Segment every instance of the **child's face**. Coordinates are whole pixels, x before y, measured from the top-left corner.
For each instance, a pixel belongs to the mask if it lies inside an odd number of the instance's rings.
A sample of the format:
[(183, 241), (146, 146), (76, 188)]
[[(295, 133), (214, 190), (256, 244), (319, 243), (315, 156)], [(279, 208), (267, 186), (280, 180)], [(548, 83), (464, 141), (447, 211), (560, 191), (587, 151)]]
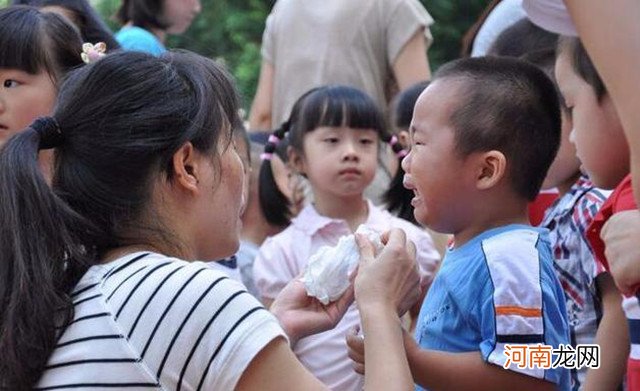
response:
[(298, 171), (306, 175), (312, 186), (316, 197), (326, 193), (338, 198), (361, 195), (374, 178), (377, 165), (378, 147), (378, 135), (375, 130), (365, 129), (357, 129), (346, 127), (319, 127), (305, 135), (303, 143), (304, 156), (296, 156), (295, 151), (292, 161)]
[(414, 207), (414, 214), (417, 221), (439, 232), (454, 233), (462, 226), (462, 220), (467, 212), (464, 208), (468, 203), (469, 192), (468, 181), (470, 169), (465, 159), (461, 158), (455, 147), (454, 131), (449, 118), (459, 102), (456, 83), (446, 79), (434, 81), (421, 95), (416, 104), (410, 131), (411, 148), (409, 153), (402, 163), (405, 172), (404, 183), (405, 187), (414, 191), (415, 196), (411, 203)]
[(567, 105), (572, 111), (573, 130), (569, 139), (575, 144), (578, 156), (591, 179), (598, 187), (607, 188), (614, 188), (624, 177), (629, 171), (629, 149), (617, 114), (609, 96), (605, 95), (599, 102), (593, 88), (573, 70), (571, 60), (566, 52), (561, 52), (556, 62), (555, 72), (559, 87)]
[(200, 13), (201, 9), (200, 0), (165, 0), (164, 5), (164, 10), (163, 15), (164, 19), (169, 25), (167, 32), (171, 34), (180, 34), (185, 32), (189, 27), (196, 16)]
[(34, 75), (20, 70), (0, 68), (0, 147), (4, 144), (10, 137), (24, 129), (34, 121), (37, 117), (49, 115), (53, 108), (56, 95), (56, 90), (50, 75), (44, 71)]
[(541, 189), (550, 189), (556, 187), (565, 187), (572, 184), (566, 183), (572, 181), (579, 174), (581, 162), (577, 157), (575, 145), (568, 139), (573, 128), (573, 123), (569, 115), (563, 109), (562, 114), (562, 124), (560, 145), (556, 156), (550, 167)]

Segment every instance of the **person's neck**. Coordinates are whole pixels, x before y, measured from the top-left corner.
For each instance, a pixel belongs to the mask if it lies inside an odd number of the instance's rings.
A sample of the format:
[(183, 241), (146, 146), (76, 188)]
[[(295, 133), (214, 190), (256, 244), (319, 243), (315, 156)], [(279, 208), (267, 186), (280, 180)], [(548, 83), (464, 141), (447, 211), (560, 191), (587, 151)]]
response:
[(493, 205), (482, 204), (478, 210), (480, 211), (474, 219), (458, 232), (454, 233), (454, 248), (459, 248), (475, 237), (488, 230), (512, 224), (530, 225), (528, 214), (528, 202), (521, 200), (515, 200), (510, 202), (509, 201), (497, 203)]
[(165, 43), (166, 37), (167, 35), (165, 31), (161, 29), (155, 28), (153, 28), (149, 31), (153, 32), (151, 33), (156, 36), (159, 41), (163, 44)]
[(361, 193), (350, 197), (338, 197), (325, 194), (319, 195), (314, 192), (314, 207), (319, 214), (334, 219), (341, 219), (346, 221), (352, 231), (356, 230), (358, 226), (366, 221), (369, 213), (367, 201), (363, 197)]
[[(164, 30), (157, 28), (148, 28), (140, 27), (148, 31), (154, 35), (162, 44), (164, 44), (166, 39), (166, 33)], [(127, 27), (132, 27), (134, 26), (132, 21), (130, 21), (123, 26)]]

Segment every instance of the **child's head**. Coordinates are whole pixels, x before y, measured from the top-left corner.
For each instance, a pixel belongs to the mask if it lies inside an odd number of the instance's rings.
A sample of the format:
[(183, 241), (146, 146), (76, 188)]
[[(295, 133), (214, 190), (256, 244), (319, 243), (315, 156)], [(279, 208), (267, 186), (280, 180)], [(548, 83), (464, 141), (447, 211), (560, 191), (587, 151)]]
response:
[(380, 147), (380, 140), (391, 140), (390, 136), (385, 132), (382, 114), (373, 100), (364, 93), (354, 88), (345, 86), (326, 86), (313, 89), (304, 94), (294, 105), (289, 119), (273, 136), (272, 142), (268, 143), (265, 149), (267, 153), (272, 153), (277, 143), (286, 136), (289, 145), (288, 152), (288, 161), (298, 172), (309, 180), (315, 199), (326, 196), (335, 199), (361, 197), (364, 190), (373, 180), (378, 162), (378, 154)]
[(82, 41), (76, 29), (67, 22), (59, 15), (41, 12), (34, 8), (21, 6), (13, 6), (0, 10), (0, 147), (11, 136), (28, 126), (35, 118), (49, 114), (53, 108), (58, 83), (68, 71), (83, 63), (80, 56)]
[(413, 201), (416, 220), (440, 232), (457, 233), (479, 218), (478, 214), (504, 203), (521, 205), (524, 213), (526, 202), (535, 198), (558, 148), (561, 124), (558, 100), (554, 85), (542, 71), (523, 61), (507, 58), (486, 57), (457, 60), (442, 67), (417, 102), (411, 129), (412, 149), (403, 162), (406, 173), (405, 184), (417, 193)]
[(117, 14), (119, 21), (124, 24), (131, 23), (135, 26), (141, 27), (147, 29), (157, 29), (165, 31), (170, 34), (180, 34), (186, 31), (191, 24), (193, 20), (201, 10), (200, 0), (123, 0), (120, 8)]
[(539, 27), (526, 18), (522, 18), (507, 28), (498, 35), (487, 52), (487, 55), (496, 56), (521, 57), (523, 55), (541, 50), (551, 50), (555, 49), (558, 39), (558, 35), (550, 32)]
[[(580, 161), (577, 156), (575, 146), (569, 139), (573, 127), (570, 112), (562, 99), (559, 99), (560, 103), (562, 124), (560, 145), (555, 158), (549, 169), (546, 177), (541, 188), (546, 189), (557, 187), (563, 192), (568, 190), (577, 179), (580, 173)], [(542, 70), (553, 82), (559, 98), (561, 97), (555, 77), (554, 70), (556, 55), (556, 49), (548, 49), (528, 53), (520, 58), (535, 65)]]
[(108, 27), (87, 0), (13, 0), (12, 5), (28, 5), (38, 7), (43, 11), (58, 13), (68, 18), (79, 30), (83, 40), (91, 43), (104, 42), (109, 50), (118, 49), (120, 46), (113, 36)]
[(575, 38), (564, 37), (559, 41), (555, 73), (564, 101), (570, 112), (573, 124), (571, 139), (575, 145), (577, 154), (585, 169), (596, 186), (604, 188), (614, 188), (629, 172), (629, 148), (621, 124), (611, 98), (579, 39)]
[[(118, 52), (70, 73), (62, 85), (53, 115), (38, 120), (10, 140), (0, 152), (0, 276), (1, 328), (20, 330), (18, 336), (1, 333), (0, 348), (10, 359), (1, 361), (2, 384), (10, 389), (31, 389), (38, 379), (57, 340), (55, 327), (70, 321), (74, 310), (69, 294), (89, 265), (104, 261), (108, 252), (144, 248), (187, 259), (220, 259), (237, 251), (242, 190), (242, 163), (232, 144), (232, 133), (238, 119), (236, 94), (230, 75), (211, 60), (186, 52), (166, 53), (159, 57), (137, 52)], [(52, 186), (47, 185), (37, 163), (38, 150), (55, 148), (56, 156)]]

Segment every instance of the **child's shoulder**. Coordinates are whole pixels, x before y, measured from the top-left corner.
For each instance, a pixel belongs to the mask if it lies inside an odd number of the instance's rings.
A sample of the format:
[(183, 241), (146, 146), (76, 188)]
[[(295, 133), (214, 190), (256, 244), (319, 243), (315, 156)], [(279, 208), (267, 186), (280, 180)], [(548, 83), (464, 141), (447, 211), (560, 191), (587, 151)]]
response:
[(523, 226), (512, 226), (505, 227), (496, 232), (486, 232), (487, 236), (481, 240), (481, 249), (485, 262), (491, 273), (492, 277), (495, 275), (519, 273), (523, 274), (536, 273), (540, 267), (540, 258), (550, 258), (550, 248), (548, 236), (546, 230)]

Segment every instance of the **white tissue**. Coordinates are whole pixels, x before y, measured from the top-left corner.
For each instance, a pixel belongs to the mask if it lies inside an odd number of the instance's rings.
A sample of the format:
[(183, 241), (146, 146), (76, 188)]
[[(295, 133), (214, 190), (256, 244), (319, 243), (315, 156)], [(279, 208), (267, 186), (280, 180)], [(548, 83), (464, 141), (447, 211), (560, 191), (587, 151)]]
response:
[[(309, 296), (315, 297), (324, 305), (336, 300), (343, 294), (350, 285), (349, 277), (358, 264), (360, 257), (354, 234), (341, 237), (335, 247), (323, 246), (310, 258), (302, 280)], [(376, 256), (382, 250), (383, 246), (380, 238), (380, 234), (361, 224), (355, 232), (364, 235), (373, 243)]]

